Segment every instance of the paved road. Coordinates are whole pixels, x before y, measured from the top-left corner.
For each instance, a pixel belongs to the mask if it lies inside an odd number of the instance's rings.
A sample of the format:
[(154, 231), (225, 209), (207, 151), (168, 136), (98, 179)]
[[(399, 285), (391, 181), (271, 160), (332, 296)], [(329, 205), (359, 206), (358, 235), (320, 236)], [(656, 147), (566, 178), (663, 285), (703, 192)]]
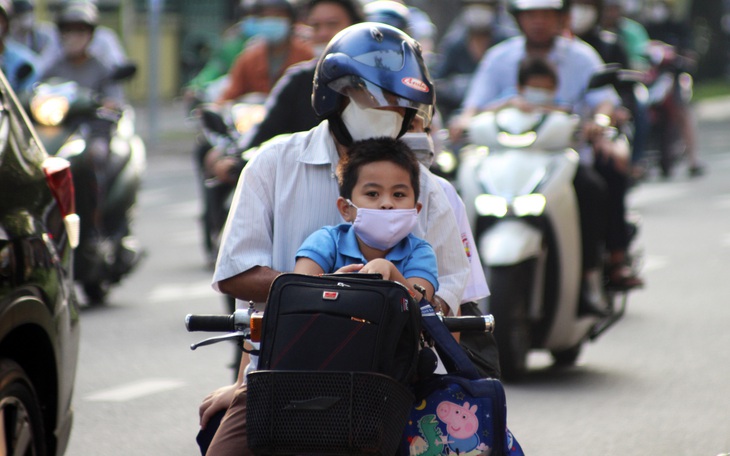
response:
[[(555, 371), (547, 365), (547, 356), (539, 353), (529, 359), (533, 370), (524, 383), (507, 386), (510, 427), (530, 455), (713, 455), (730, 450), (730, 335), (727, 329), (730, 313), (730, 163), (728, 122), (716, 122), (702, 124), (702, 149), (710, 167), (710, 175), (690, 182), (683, 173), (668, 182), (654, 181), (643, 185), (631, 195), (632, 205), (644, 217), (643, 240), (647, 252), (646, 289), (632, 295), (627, 317), (597, 342), (586, 347), (576, 368)], [(218, 312), (224, 308), (220, 299), (209, 287), (210, 271), (205, 269), (197, 220), (199, 205), (191, 164), (189, 143), (171, 136), (151, 155), (136, 228), (150, 255), (134, 276), (113, 291), (108, 307), (83, 309), (80, 361), (74, 405), (77, 413), (68, 455), (198, 455), (193, 438), (197, 430), (197, 407), (201, 398), (214, 388), (230, 381), (233, 373), (226, 367), (232, 357), (232, 347), (220, 346), (190, 351), (187, 346), (200, 337), (184, 332), (183, 317), (188, 312)]]

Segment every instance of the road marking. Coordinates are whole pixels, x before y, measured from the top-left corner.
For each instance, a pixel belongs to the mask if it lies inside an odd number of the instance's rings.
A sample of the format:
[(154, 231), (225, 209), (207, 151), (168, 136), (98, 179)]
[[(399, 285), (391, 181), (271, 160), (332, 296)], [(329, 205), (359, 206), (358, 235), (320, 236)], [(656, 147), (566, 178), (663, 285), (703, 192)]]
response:
[(149, 395), (182, 387), (185, 383), (179, 380), (167, 379), (146, 379), (96, 392), (85, 397), (85, 400), (90, 401), (113, 402), (123, 402)]
[(202, 282), (183, 284), (166, 284), (155, 287), (150, 293), (148, 299), (151, 302), (165, 302), (181, 300), (187, 301), (193, 299), (205, 298), (209, 299), (221, 296), (213, 290), (209, 281)]

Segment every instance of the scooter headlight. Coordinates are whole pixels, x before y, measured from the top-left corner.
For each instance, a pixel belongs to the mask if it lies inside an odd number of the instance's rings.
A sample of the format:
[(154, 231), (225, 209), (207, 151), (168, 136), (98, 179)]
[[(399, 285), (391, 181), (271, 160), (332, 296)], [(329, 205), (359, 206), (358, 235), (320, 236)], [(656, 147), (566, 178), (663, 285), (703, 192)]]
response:
[(233, 106), (232, 111), (232, 115), (236, 129), (241, 134), (245, 133), (263, 120), (266, 114), (266, 110), (263, 105), (251, 104), (238, 104)]
[(40, 124), (46, 126), (57, 126), (65, 119), (69, 109), (69, 101), (65, 97), (57, 96), (48, 96), (46, 97), (35, 97), (31, 102), (31, 113), (34, 119)]
[(546, 206), (546, 200), (544, 196), (540, 194), (528, 194), (530, 195), (517, 196), (512, 203), (512, 210), (515, 216), (519, 217), (532, 216), (541, 216)]
[(475, 199), (475, 206), (477, 213), (481, 216), (488, 216), (501, 218), (509, 214), (516, 217), (540, 216), (544, 211), (546, 204), (546, 200), (544, 196), (540, 194), (534, 194), (524, 195), (515, 197), (510, 203), (506, 198), (494, 195), (482, 194)]
[(478, 214), (482, 216), (504, 217), (508, 212), (508, 204), (505, 198), (493, 195), (485, 194), (481, 194), (475, 200), (475, 207)]

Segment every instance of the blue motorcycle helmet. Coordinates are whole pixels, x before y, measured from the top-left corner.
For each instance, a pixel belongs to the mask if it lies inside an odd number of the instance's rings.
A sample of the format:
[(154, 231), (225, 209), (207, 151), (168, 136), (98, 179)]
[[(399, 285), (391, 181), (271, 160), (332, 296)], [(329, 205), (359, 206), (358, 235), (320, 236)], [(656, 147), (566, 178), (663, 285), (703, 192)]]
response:
[(341, 113), (347, 99), (357, 103), (362, 108), (375, 108), (396, 107), (405, 108), (404, 120), (398, 138), (405, 133), (416, 115), (422, 117), (425, 127), (430, 126), (435, 102), (435, 94), (428, 70), (424, 63), (420, 44), (401, 30), (385, 24), (366, 22), (353, 25), (339, 32), (329, 43), (317, 64), (312, 95), (312, 105), (317, 116), (330, 122), (331, 130), (338, 142), (346, 146), (352, 144), (352, 138), (341, 118)]

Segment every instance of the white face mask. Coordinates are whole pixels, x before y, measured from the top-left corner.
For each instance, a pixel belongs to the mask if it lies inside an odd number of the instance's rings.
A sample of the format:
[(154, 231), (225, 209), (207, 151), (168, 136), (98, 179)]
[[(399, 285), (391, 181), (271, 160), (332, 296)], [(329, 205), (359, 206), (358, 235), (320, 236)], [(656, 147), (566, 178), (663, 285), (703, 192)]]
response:
[(545, 106), (554, 104), (555, 95), (554, 91), (547, 89), (536, 87), (532, 87), (528, 86), (524, 87), (521, 94), (524, 100), (531, 104), (536, 105), (540, 105)]
[(402, 115), (396, 112), (390, 110), (369, 108), (362, 109), (354, 102), (350, 102), (342, 112), (341, 118), (352, 138), (355, 141), (378, 137), (385, 137), (396, 138), (400, 132), (404, 120)]
[(432, 165), (434, 159), (435, 151), (434, 143), (432, 137), (428, 133), (422, 132), (407, 132), (399, 139), (403, 142), (408, 145), (413, 152), (419, 162), (428, 168)]
[(594, 27), (598, 19), (598, 11), (596, 7), (592, 5), (576, 4), (571, 7), (571, 30), (577, 35), (582, 35)]
[(65, 55), (69, 57), (76, 57), (84, 53), (91, 40), (91, 34), (84, 32), (66, 32), (61, 35), (62, 44)]
[(323, 43), (319, 44), (313, 44), (312, 47), (313, 54), (315, 58), (319, 58), (324, 52), (328, 43)]
[(350, 205), (357, 209), (357, 214), (355, 219), (352, 223), (355, 233), (361, 241), (370, 247), (379, 250), (388, 250), (392, 248), (411, 233), (417, 222), (418, 212), (416, 208), (410, 209), (373, 209), (357, 208), (350, 200), (346, 200)]

